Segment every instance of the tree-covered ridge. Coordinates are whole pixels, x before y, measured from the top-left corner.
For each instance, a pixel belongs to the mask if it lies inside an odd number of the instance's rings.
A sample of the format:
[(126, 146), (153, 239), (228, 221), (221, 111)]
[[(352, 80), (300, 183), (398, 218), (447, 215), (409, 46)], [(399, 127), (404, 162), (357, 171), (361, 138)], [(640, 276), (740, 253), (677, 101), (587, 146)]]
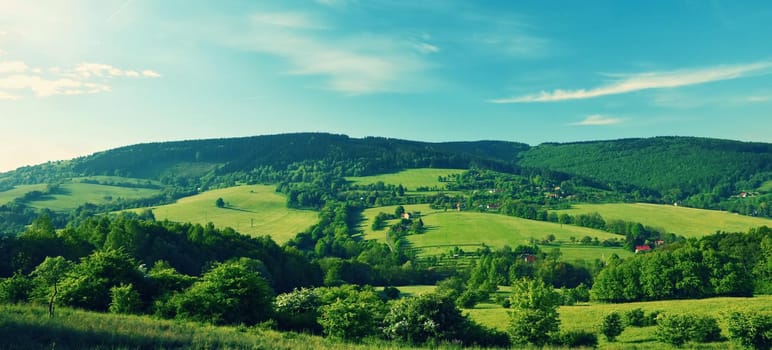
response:
[(353, 166), (346, 169), (346, 175), (368, 175), (410, 168), (431, 167), (457, 167), (466, 168), (473, 164), (490, 162), (505, 163), (512, 161), (517, 153), (527, 149), (527, 145), (509, 142), (490, 141), (468, 142), (431, 143), (372, 137), (359, 139), (346, 136), (320, 133), (299, 133), (236, 138), (184, 141), (141, 144), (114, 149), (76, 160), (72, 167), (75, 172), (89, 175), (118, 173), (122, 175), (146, 178), (159, 178), (177, 164), (199, 164), (196, 170), (205, 174), (211, 171), (218, 175), (241, 171), (249, 171), (260, 166), (269, 166), (277, 170), (285, 169), (293, 163), (323, 160), (330, 163), (345, 162)]
[(520, 154), (519, 166), (543, 168), (589, 177), (600, 181), (634, 185), (659, 191), (663, 200), (672, 202), (682, 200), (699, 193), (714, 193), (720, 197), (726, 198), (741, 191), (749, 191), (758, 187), (772, 176), (772, 143), (750, 143), (715, 139), (684, 137), (658, 137), (652, 138), (558, 144), (549, 143), (534, 147)]

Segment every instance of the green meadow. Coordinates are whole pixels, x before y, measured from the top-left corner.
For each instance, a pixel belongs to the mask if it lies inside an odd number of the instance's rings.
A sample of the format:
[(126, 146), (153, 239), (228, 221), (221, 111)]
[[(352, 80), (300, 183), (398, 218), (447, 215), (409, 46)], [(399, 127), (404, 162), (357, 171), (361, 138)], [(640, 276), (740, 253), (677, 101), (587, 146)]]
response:
[[(168, 219), (169, 221), (198, 223), (204, 225), (210, 221), (219, 227), (231, 227), (241, 233), (251, 235), (269, 235), (280, 244), (285, 242), (317, 222), (319, 216), (315, 211), (290, 209), (286, 208), (286, 198), (280, 194), (276, 193), (275, 186), (257, 185), (239, 186), (208, 191), (192, 196), (180, 199), (175, 203), (151, 208), (156, 218), (160, 220)], [(218, 208), (215, 203), (218, 198), (222, 198), (227, 205), (223, 208)], [(146, 208), (132, 210), (138, 212)]]
[(770, 180), (765, 182), (757, 189), (761, 192), (772, 192), (772, 180)]
[(135, 349), (224, 349), (331, 350), (352, 350), (356, 349), (371, 350), (416, 349), (381, 340), (367, 340), (361, 344), (351, 343), (305, 334), (242, 326), (232, 327), (207, 325), (198, 323), (169, 320), (161, 320), (147, 316), (120, 315), (91, 312), (58, 307), (54, 318), (49, 318), (47, 308), (41, 306), (0, 304), (0, 349), (10, 350), (47, 349), (65, 350), (98, 349), (126, 350)]
[[(675, 300), (612, 304), (586, 303), (570, 306), (561, 306), (558, 311), (560, 316), (562, 330), (583, 330), (599, 333), (598, 326), (602, 318), (607, 314), (614, 311), (622, 313), (635, 308), (641, 308), (647, 314), (656, 311), (667, 313), (688, 313), (711, 316), (717, 319), (723, 330), (723, 335), (727, 337), (726, 325), (723, 319), (727, 312), (739, 309), (757, 311), (763, 313), (772, 313), (772, 295), (764, 295), (751, 298), (731, 298), (727, 297), (691, 300)], [(627, 327), (615, 343), (608, 343), (603, 336), (599, 336), (599, 347), (603, 349), (669, 349), (675, 347), (656, 341), (654, 334), (655, 327)], [(480, 303), (472, 309), (465, 309), (469, 316), (478, 322), (487, 326), (505, 331), (509, 320), (508, 310), (497, 304), (487, 303)], [(719, 342), (704, 344), (691, 344), (701, 349), (726, 349), (732, 345), (728, 342)]]
[[(542, 240), (551, 233), (555, 236), (557, 242), (566, 243), (573, 237), (577, 240), (585, 236), (596, 237), (601, 241), (605, 239), (620, 238), (621, 236), (603, 231), (582, 227), (524, 219), (502, 215), (476, 212), (433, 210), (427, 205), (408, 205), (404, 207), (407, 212), (420, 211), (426, 230), (423, 234), (412, 234), (407, 237), (413, 248), (419, 249), (419, 255), (432, 255), (446, 252), (456, 246), (471, 252), (484, 244), (491, 247), (498, 248), (505, 246), (530, 245), (531, 239)], [(560, 248), (564, 258), (568, 260), (603, 258), (615, 253), (623, 257), (631, 253), (620, 248), (588, 247), (570, 244), (554, 244), (540, 247), (546, 251), (553, 248)], [(390, 206), (364, 210), (365, 219), (361, 225), (365, 238), (385, 241), (388, 228), (374, 232), (371, 227), (372, 219), (380, 212), (393, 213), (396, 207)]]
[(23, 197), (27, 193), (34, 191), (43, 191), (47, 188), (47, 184), (35, 184), (33, 185), (19, 185), (12, 188), (8, 190), (0, 192), (0, 205), (2, 205), (10, 202), (17, 198)]
[(361, 177), (346, 177), (346, 180), (361, 185), (374, 184), (380, 182), (385, 184), (402, 185), (408, 190), (414, 191), (417, 187), (436, 187), (442, 189), (446, 188), (443, 182), (438, 181), (438, 176), (447, 177), (453, 174), (461, 174), (466, 170), (451, 169), (420, 168), (422, 169), (410, 169), (395, 173)]
[(558, 213), (567, 213), (572, 215), (597, 212), (606, 220), (615, 219), (638, 222), (649, 226), (662, 228), (667, 231), (688, 237), (699, 237), (719, 231), (734, 232), (746, 232), (751, 228), (762, 226), (772, 226), (772, 220), (764, 218), (752, 217), (734, 214), (728, 212), (680, 207), (666, 205), (617, 203), (613, 204), (582, 204), (574, 205), (572, 209), (558, 211)]
[(31, 206), (37, 208), (47, 208), (56, 211), (66, 211), (75, 209), (80, 206), (87, 203), (98, 204), (106, 204), (119, 199), (135, 199), (151, 197), (160, 193), (158, 189), (138, 188), (113, 186), (75, 182), (60, 184), (60, 193), (49, 195), (44, 199), (30, 202)]

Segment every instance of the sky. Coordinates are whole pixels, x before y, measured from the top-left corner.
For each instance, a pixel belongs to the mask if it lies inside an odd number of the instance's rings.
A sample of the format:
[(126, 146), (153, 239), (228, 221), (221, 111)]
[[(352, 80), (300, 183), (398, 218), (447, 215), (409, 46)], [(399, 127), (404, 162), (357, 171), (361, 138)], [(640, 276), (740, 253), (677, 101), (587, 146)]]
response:
[(67, 159), (135, 143), (319, 131), (359, 137), (378, 136), (424, 141), (501, 140), (532, 144), (671, 135), (772, 142), (772, 1), (562, 1), (266, 0), (262, 1), (132, 0), (1, 0), (0, 5), (0, 138), (0, 172), (47, 161)]

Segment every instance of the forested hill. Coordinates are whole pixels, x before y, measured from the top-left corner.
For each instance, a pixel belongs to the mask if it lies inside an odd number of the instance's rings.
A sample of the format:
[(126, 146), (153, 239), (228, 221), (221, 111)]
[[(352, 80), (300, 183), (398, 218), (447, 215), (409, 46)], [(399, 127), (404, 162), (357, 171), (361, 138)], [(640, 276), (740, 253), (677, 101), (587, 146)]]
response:
[(322, 133), (297, 133), (237, 138), (215, 139), (138, 144), (114, 149), (65, 162), (21, 168), (13, 172), (0, 175), (0, 179), (14, 179), (16, 183), (42, 183), (51, 181), (54, 176), (111, 175), (152, 179), (160, 179), (166, 176), (194, 178), (209, 175), (219, 176), (237, 172), (248, 172), (261, 167), (281, 170), (294, 163), (321, 161), (343, 167), (342, 172), (346, 175), (366, 175), (396, 171), (409, 168), (433, 167), (438, 168), (466, 168), (477, 166), (505, 170), (513, 168), (517, 154), (530, 148), (526, 144), (498, 141), (432, 143), (373, 137), (359, 139), (346, 136)]
[[(108, 175), (161, 180), (165, 183), (175, 183), (177, 179), (190, 179), (196, 182), (204, 178), (221, 178), (236, 174), (274, 173), (299, 164), (324, 164), (326, 171), (334, 171), (337, 176), (358, 176), (391, 172), (411, 168), (464, 168), (477, 167), (520, 173), (523, 167), (538, 171), (552, 171), (592, 179), (604, 187), (608, 185), (624, 192), (647, 189), (656, 191), (665, 202), (685, 199), (715, 202), (743, 191), (754, 191), (772, 180), (772, 144), (685, 137), (663, 137), (559, 144), (547, 143), (533, 147), (521, 143), (494, 141), (432, 143), (375, 137), (358, 138), (324, 133), (297, 133), (248, 137), (151, 143), (126, 146), (67, 161), (22, 168), (0, 175), (0, 189), (19, 184), (49, 183), (58, 179), (77, 176)], [(715, 195), (715, 198), (695, 198), (699, 195)], [(700, 207), (712, 207), (707, 204), (692, 203)]]
[(657, 137), (645, 139), (630, 139), (560, 144), (547, 143), (532, 148), (520, 155), (519, 166), (542, 168), (584, 176), (600, 181), (630, 184), (660, 191), (662, 195), (676, 200), (697, 193), (712, 193), (725, 198), (735, 191), (751, 191), (772, 177), (772, 143), (754, 143), (691, 137)]

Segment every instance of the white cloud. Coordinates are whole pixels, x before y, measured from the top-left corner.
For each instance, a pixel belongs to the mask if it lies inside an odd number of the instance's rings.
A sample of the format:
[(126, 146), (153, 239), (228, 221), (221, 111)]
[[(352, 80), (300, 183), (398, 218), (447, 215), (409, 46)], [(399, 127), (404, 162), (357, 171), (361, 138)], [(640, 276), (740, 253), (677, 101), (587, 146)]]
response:
[(340, 7), (345, 5), (349, 2), (353, 2), (357, 0), (316, 0), (316, 2), (320, 4), (325, 6), (336, 7)]
[(418, 43), (413, 46), (421, 53), (427, 54), (436, 53), (440, 51), (440, 48), (434, 45), (433, 45), (421, 42), (423, 43)]
[[(143, 75), (141, 76), (152, 78), (157, 78), (162, 76), (158, 73), (154, 71), (150, 70), (143, 70), (141, 74)], [(137, 72), (132, 72), (132, 74), (135, 73)], [(135, 75), (130, 75), (133, 76), (137, 76)]]
[(28, 70), (29, 68), (24, 62), (18, 61), (7, 61), (5, 62), (0, 62), (0, 74), (18, 73), (22, 73)]
[(754, 103), (758, 103), (772, 101), (772, 95), (753, 95), (755, 96), (750, 96), (746, 97), (745, 101), (748, 102)]
[(565, 100), (586, 99), (609, 95), (628, 93), (641, 90), (652, 89), (671, 88), (746, 77), (772, 73), (772, 62), (765, 61), (748, 64), (728, 65), (716, 66), (707, 68), (628, 74), (608, 75), (616, 80), (609, 84), (597, 88), (570, 90), (557, 89), (551, 92), (545, 91), (535, 94), (490, 100), (494, 103), (552, 102)]
[(21, 97), (14, 95), (10, 94), (2, 91), (0, 91), (0, 100), (17, 100)]
[(257, 23), (293, 29), (322, 29), (325, 27), (312, 20), (307, 14), (292, 12), (276, 12), (274, 13), (260, 13), (252, 16), (252, 20)]
[(582, 126), (599, 126), (619, 124), (619, 123), (623, 122), (623, 119), (600, 115), (597, 114), (587, 116), (584, 120), (578, 122), (572, 123), (569, 125)]
[[(303, 30), (313, 23), (300, 21), (301, 15), (295, 16), (285, 12), (281, 17), (273, 17), (267, 21), (264, 14), (252, 16), (251, 27), (245, 31), (237, 33), (224, 33), (221, 40), (230, 46), (245, 50), (265, 53), (282, 58), (290, 67), (288, 73), (294, 75), (303, 75), (324, 77), (324, 88), (348, 94), (363, 94), (383, 92), (408, 91), (419, 89), (422, 84), (420, 74), (428, 66), (417, 52), (412, 40), (395, 38), (385, 34), (350, 34), (329, 28), (324, 31), (313, 31)], [(423, 50), (439, 50), (434, 46), (426, 46)], [(275, 20), (282, 17), (282, 21)]]
[(82, 63), (70, 69), (65, 69), (58, 67), (53, 67), (45, 69), (37, 68), (31, 68), (25, 63), (21, 61), (12, 61), (8, 62), (0, 62), (0, 100), (15, 100), (23, 97), (19, 94), (28, 91), (38, 97), (47, 97), (57, 95), (71, 95), (94, 94), (108, 92), (112, 89), (108, 82), (113, 79), (121, 77), (135, 78), (140, 77), (157, 78), (161, 75), (151, 70), (145, 70), (140, 73), (133, 70), (124, 70), (107, 64), (95, 63)]

